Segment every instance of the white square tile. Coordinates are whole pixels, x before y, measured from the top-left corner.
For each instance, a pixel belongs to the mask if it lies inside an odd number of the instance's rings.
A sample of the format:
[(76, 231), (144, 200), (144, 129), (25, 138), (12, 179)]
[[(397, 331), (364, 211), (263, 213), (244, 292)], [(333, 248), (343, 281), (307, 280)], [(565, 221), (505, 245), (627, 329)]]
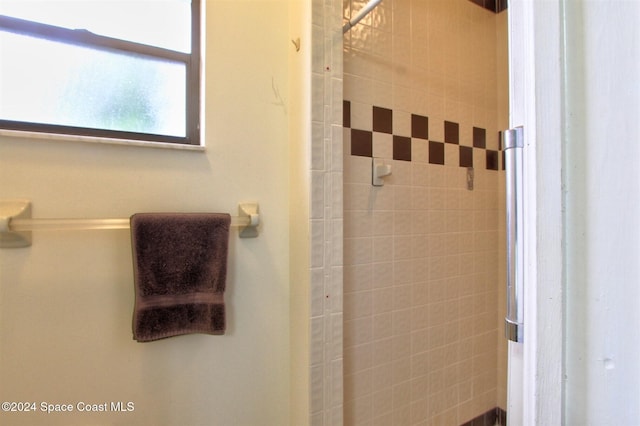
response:
[(393, 284), (393, 263), (390, 261), (386, 262), (382, 262), (373, 264), (372, 269), (373, 267), (372, 288), (377, 289), (391, 287)]
[(387, 159), (392, 159), (393, 155), (393, 135), (379, 132), (373, 132), (372, 139), (372, 148), (373, 157)]
[(315, 365), (311, 367), (311, 375), (310, 404), (310, 409), (311, 413), (315, 413), (324, 409), (324, 393), (323, 389), (324, 385), (323, 365)]
[(326, 174), (320, 171), (311, 171), (311, 219), (321, 219), (324, 217), (325, 189), (325, 182), (324, 182)]
[(393, 115), (393, 134), (399, 136), (411, 137), (411, 113), (406, 111), (400, 110), (394, 110)]
[(364, 292), (345, 293), (343, 297), (344, 309), (344, 319), (346, 320), (358, 318), (364, 316), (370, 316), (373, 311), (373, 297), (374, 295), (372, 291), (362, 291)]
[[(411, 142), (412, 158), (412, 163), (414, 167), (414, 176), (413, 185), (422, 185), (426, 184), (426, 179), (421, 179), (421, 175), (416, 175), (416, 166), (420, 166), (420, 163), (426, 163), (429, 161), (428, 150), (428, 141), (424, 139), (412, 138)], [(424, 166), (420, 170), (427, 170)]]
[[(454, 425), (466, 421), (459, 414), (473, 411), (457, 403), (471, 401), (468, 407), (478, 409), (492, 391), (486, 363), (495, 366), (495, 360), (478, 358), (464, 371), (457, 366), (470, 330), (485, 333), (477, 338), (477, 344), (484, 354), (492, 339), (482, 340), (484, 334), (497, 332), (499, 322), (493, 312), (489, 314), (487, 296), (498, 280), (492, 278), (500, 267), (497, 261), (500, 223), (497, 211), (500, 199), (495, 195), (499, 188), (498, 173), (485, 170), (485, 151), (474, 149), (475, 191), (466, 191), (466, 169), (458, 167), (459, 145), (446, 144), (445, 166), (428, 164), (428, 142), (418, 143), (413, 139), (411, 168), (405, 170), (403, 162), (394, 162), (393, 175), (382, 188), (369, 189), (370, 164), (361, 163), (360, 188), (345, 185), (345, 208), (373, 209), (373, 246), (371, 287), (381, 291), (372, 292), (366, 309), (373, 313), (373, 338), (381, 338), (397, 361), (375, 370), (372, 375), (378, 402), (395, 394), (396, 406), (366, 401), (367, 421), (374, 425), (374, 419), (433, 423), (450, 419)], [(472, 126), (487, 128), (487, 148), (498, 142), (490, 136), (497, 126), (496, 76), (495, 55), (495, 29), (490, 22), (476, 22), (485, 12), (469, 2), (393, 2), (392, 66), (388, 66), (380, 51), (380, 61), (374, 65), (362, 55), (352, 58), (347, 53), (348, 69), (360, 71), (358, 86), (352, 89), (346, 76), (344, 92), (355, 91), (369, 103), (393, 109), (394, 134), (410, 136), (410, 113), (429, 116), (429, 136), (432, 141), (444, 142), (444, 119), (460, 123), (460, 145), (472, 146)], [(398, 395), (417, 395), (408, 384), (412, 377), (412, 358), (414, 372), (424, 372), (429, 394), (428, 419), (424, 419), (424, 409), (414, 397), (412, 406)], [(406, 338), (403, 334), (407, 317), (403, 312), (405, 302), (410, 306), (410, 329), (415, 331)], [(479, 395), (459, 394), (475, 384), (466, 377), (484, 376), (476, 382)], [(375, 362), (390, 363), (386, 354), (374, 355)], [(467, 313), (474, 301), (479, 303), (478, 314)], [(394, 246), (390, 254), (383, 248), (390, 242)], [(389, 316), (395, 318), (396, 328), (389, 324)], [(346, 168), (352, 166), (345, 151)], [(388, 212), (395, 209), (398, 213), (392, 218)], [(371, 40), (379, 36), (374, 29)], [(366, 84), (370, 93), (362, 93)], [(366, 63), (371, 68), (362, 70)]]
[(320, 267), (324, 266), (324, 249), (323, 245), (325, 233), (324, 225), (325, 225), (323, 220), (311, 220), (311, 267)]
[(311, 340), (310, 344), (311, 348), (310, 361), (312, 366), (322, 365), (324, 361), (324, 344), (323, 344), (325, 336), (324, 329), (324, 324), (322, 316), (312, 318), (310, 327), (311, 331)]

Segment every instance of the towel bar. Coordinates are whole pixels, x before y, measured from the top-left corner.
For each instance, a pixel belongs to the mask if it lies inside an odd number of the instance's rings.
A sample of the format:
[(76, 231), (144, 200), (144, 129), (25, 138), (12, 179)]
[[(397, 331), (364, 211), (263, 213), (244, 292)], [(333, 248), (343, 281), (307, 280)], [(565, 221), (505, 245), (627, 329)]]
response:
[[(0, 200), (0, 248), (13, 248), (30, 246), (32, 239), (31, 232), (47, 230), (101, 230), (128, 229), (130, 225), (130, 218), (76, 219), (67, 218), (55, 219), (31, 218), (31, 204), (29, 200)], [(258, 203), (240, 203), (238, 207), (238, 216), (231, 216), (231, 226), (239, 228), (239, 238), (254, 238), (258, 236), (257, 228), (260, 223)]]

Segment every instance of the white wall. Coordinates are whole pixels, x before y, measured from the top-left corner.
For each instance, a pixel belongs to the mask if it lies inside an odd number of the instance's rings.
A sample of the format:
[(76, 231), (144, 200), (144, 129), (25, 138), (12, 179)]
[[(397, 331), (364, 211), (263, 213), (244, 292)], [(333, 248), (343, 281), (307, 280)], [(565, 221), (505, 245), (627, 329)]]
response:
[(289, 340), (288, 105), (288, 56), (290, 49), (288, 1), (207, 1), (206, 80), (206, 152), (197, 152), (0, 137), (0, 195), (1, 199), (23, 197), (32, 200), (34, 217), (126, 217), (137, 211), (221, 211), (235, 213), (238, 201), (259, 200), (264, 223), (258, 240), (240, 240), (231, 232), (227, 288), (228, 328), (226, 336), (189, 335), (151, 343), (138, 343), (132, 340), (133, 281), (128, 231), (103, 231), (35, 233), (32, 248), (0, 250), (0, 400), (60, 403), (130, 401), (136, 403), (133, 413), (63, 414), (0, 413), (1, 424), (134, 424), (281, 425), (289, 423)]
[(303, 0), (290, 1), (290, 29), (291, 39), (301, 44), (298, 51), (292, 42), (290, 49), (293, 53), (289, 55), (290, 112), (291, 124), (289, 128), (290, 152), (290, 176), (289, 191), (290, 195), (289, 212), (291, 218), (298, 218), (290, 222), (289, 246), (290, 250), (290, 331), (291, 356), (290, 377), (291, 401), (290, 424), (299, 425), (308, 424), (310, 413), (310, 290), (310, 228), (308, 219), (310, 208), (310, 155), (311, 89), (311, 74), (310, 70), (311, 58), (311, 5)]
[(593, 1), (589, 2), (566, 2), (567, 57), (566, 150), (565, 164), (566, 184), (566, 351), (565, 424), (632, 425), (640, 421), (640, 289), (640, 170), (638, 166), (640, 158), (640, 86), (637, 79), (640, 74), (640, 3), (632, 1)]

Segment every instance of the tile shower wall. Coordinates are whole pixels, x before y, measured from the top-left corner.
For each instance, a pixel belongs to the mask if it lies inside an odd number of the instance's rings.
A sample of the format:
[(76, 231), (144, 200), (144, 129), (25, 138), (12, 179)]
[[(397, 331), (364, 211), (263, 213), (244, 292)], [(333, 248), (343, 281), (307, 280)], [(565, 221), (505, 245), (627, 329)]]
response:
[(312, 4), (312, 18), (311, 111), (312, 119), (310, 155), (309, 159), (311, 188), (310, 195), (311, 266), (310, 273), (310, 394), (309, 423), (313, 426), (339, 426), (343, 424), (343, 244), (343, 163), (342, 120), (343, 79), (342, 36), (342, 0), (314, 0)]
[[(499, 188), (501, 161), (498, 142), (499, 108), (497, 84), (496, 15), (466, 0), (384, 0), (368, 17), (345, 36), (344, 53), (344, 387), (345, 425), (441, 424), (460, 425), (495, 408), (498, 404), (498, 310), (500, 201)], [(371, 157), (380, 157), (393, 168), (383, 187), (371, 186)], [(364, 2), (344, 0), (344, 17), (360, 10)], [(473, 188), (468, 187), (468, 171), (473, 170)]]

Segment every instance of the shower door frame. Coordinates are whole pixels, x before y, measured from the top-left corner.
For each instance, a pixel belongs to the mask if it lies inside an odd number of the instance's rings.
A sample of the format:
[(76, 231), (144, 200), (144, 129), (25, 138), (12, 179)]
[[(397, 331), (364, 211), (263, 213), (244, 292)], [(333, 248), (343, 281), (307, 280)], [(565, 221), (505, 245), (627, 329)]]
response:
[(564, 327), (563, 279), (562, 163), (564, 51), (563, 46), (563, 0), (549, 0), (542, 2), (512, 0), (509, 4), (509, 63), (510, 127), (524, 126), (524, 158), (523, 177), (525, 266), (524, 311), (524, 343), (509, 342), (508, 395), (508, 415), (511, 425), (563, 424), (563, 361)]

